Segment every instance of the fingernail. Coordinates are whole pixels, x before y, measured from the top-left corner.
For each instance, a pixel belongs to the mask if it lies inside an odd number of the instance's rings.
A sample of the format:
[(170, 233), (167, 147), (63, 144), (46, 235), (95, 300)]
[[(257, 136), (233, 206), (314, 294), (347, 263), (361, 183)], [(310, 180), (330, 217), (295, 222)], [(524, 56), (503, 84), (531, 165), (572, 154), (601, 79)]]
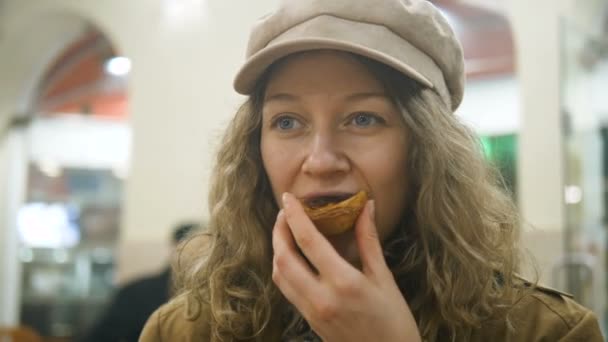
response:
[(284, 216), (284, 210), (282, 209), (280, 209), (277, 215), (277, 218), (280, 218), (283, 214)]
[(370, 203), (369, 208), (369, 212), (370, 218), (372, 222), (375, 220), (375, 201), (373, 200), (369, 200)]

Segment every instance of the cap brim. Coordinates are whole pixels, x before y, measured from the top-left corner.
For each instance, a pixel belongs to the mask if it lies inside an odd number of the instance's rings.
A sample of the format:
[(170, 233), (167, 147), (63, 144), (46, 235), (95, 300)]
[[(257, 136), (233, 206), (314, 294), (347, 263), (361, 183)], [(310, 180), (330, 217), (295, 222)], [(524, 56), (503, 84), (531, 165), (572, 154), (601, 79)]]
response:
[(325, 15), (310, 20), (292, 28), (277, 37), (265, 47), (251, 56), (238, 72), (234, 81), (234, 88), (238, 93), (246, 95), (251, 94), (258, 79), (270, 65), (282, 58), (294, 53), (320, 49), (330, 49), (355, 53), (388, 65), (392, 67), (425, 86), (431, 88), (437, 88), (437, 82), (443, 82), (443, 75), (435, 63), (425, 54), (412, 45), (384, 27), (376, 25), (350, 21)]

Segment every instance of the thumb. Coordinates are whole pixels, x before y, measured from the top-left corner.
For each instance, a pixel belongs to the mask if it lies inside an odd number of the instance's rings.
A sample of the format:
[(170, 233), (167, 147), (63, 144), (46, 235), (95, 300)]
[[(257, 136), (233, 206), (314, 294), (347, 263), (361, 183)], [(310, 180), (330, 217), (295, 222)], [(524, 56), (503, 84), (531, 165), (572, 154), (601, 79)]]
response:
[(386, 264), (382, 250), (382, 248), (375, 222), (375, 204), (374, 200), (369, 200), (359, 216), (355, 225), (355, 233), (363, 273), (375, 273), (382, 269), (386, 269)]

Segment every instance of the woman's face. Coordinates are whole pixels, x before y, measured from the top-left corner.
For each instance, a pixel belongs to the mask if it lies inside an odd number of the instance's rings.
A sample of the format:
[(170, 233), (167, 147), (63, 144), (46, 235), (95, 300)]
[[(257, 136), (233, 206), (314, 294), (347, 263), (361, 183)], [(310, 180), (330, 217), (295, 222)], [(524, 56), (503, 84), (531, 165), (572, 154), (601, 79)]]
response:
[[(399, 222), (405, 209), (408, 186), (407, 164), (408, 132), (398, 109), (389, 97), (380, 81), (362, 64), (350, 54), (327, 50), (322, 50), (291, 55), (279, 65), (270, 76), (264, 97), (261, 142), (261, 153), (265, 170), (269, 178), (276, 201), (280, 205), (282, 192), (290, 192), (304, 201), (326, 196), (352, 194), (365, 189), (375, 201), (375, 221), (381, 241), (385, 240)], [(352, 230), (341, 235), (328, 237), (331, 243), (343, 257), (354, 263), (359, 259)]]

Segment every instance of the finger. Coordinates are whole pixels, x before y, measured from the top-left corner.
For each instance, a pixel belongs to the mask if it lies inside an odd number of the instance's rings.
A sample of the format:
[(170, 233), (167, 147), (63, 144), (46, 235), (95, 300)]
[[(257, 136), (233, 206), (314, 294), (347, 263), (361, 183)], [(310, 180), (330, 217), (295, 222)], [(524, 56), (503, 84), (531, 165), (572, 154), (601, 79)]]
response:
[(301, 312), (308, 311), (309, 303), (303, 295), (299, 291), (294, 288), (293, 283), (285, 280), (283, 275), (280, 273), (279, 268), (281, 268), (276, 266), (276, 261), (273, 261), (273, 268), (272, 277), (273, 281), (286, 299), (297, 308), (298, 311)]
[(272, 238), (274, 252), (273, 263), (273, 280), (283, 293), (283, 289), (295, 289), (304, 298), (314, 298), (315, 294), (320, 290), (321, 285), (316, 276), (297, 249), (295, 242), (287, 224), (283, 210), (282, 209), (277, 218), (273, 231), (273, 240)]
[[(323, 301), (323, 298), (327, 298), (326, 293), (320, 293), (312, 297), (308, 297), (302, 293), (302, 291), (292, 282), (282, 281), (282, 275), (277, 275), (276, 271), (277, 269), (276, 264), (273, 264), (273, 279), (286, 300), (290, 302), (311, 326), (314, 321), (315, 305), (312, 301)], [(317, 308), (320, 305), (316, 304)]]
[(335, 276), (342, 272), (346, 272), (353, 267), (342, 258), (326, 238), (318, 230), (306, 214), (300, 202), (291, 193), (284, 193), (283, 198), (283, 207), (285, 211), (286, 220), (296, 242), (306, 257), (322, 276)]
[(387, 267), (375, 222), (375, 203), (373, 200), (369, 200), (366, 204), (363, 211), (359, 216), (355, 225), (355, 235), (356, 239), (362, 266), (362, 271), (367, 274), (374, 273), (378, 271), (387, 269)]

